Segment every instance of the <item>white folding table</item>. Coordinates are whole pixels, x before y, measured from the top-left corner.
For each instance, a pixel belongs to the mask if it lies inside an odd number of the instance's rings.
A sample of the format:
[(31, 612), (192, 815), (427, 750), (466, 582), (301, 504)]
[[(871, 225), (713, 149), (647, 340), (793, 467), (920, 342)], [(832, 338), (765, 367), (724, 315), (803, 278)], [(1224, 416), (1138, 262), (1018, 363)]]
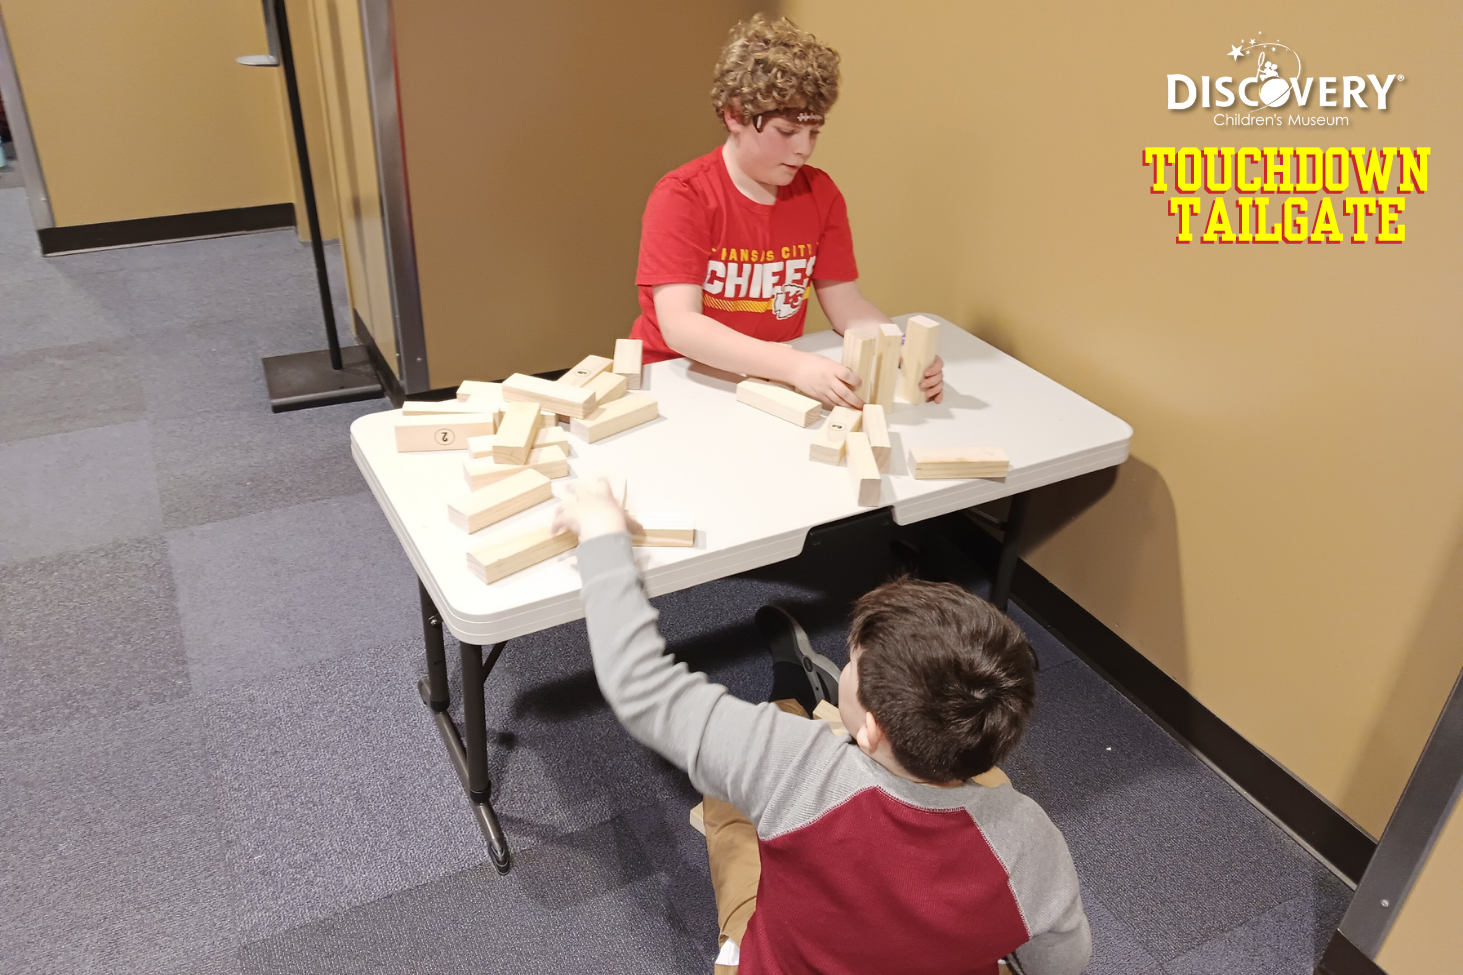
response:
[[(820, 424), (804, 429), (736, 401), (735, 378), (678, 359), (645, 367), (643, 388), (658, 399), (661, 418), (591, 445), (571, 437), (573, 476), (623, 475), (631, 511), (690, 516), (697, 530), (695, 547), (636, 549), (646, 591), (656, 596), (794, 557), (801, 552), (810, 529), (870, 512), (856, 505), (847, 469), (809, 461), (809, 446)], [(469, 536), (447, 521), (448, 500), (467, 491), (462, 469), (466, 451), (396, 452), (393, 410), (358, 418), (351, 426), (352, 454), (419, 576), (429, 668), (418, 689), (433, 712), (498, 870), (508, 870), (509, 849), (490, 802), (483, 683), (509, 639), (583, 617), (574, 552), (568, 552), (487, 586), (469, 572), (466, 551), (549, 519), (554, 505), (545, 503)], [(945, 362), (945, 395), (942, 404), (895, 404), (888, 416), (893, 454), (880, 501), (897, 524), (906, 525), (1008, 496), (1013, 497), (992, 597), (1004, 609), (1026, 497), (1031, 489), (1119, 464), (1126, 458), (1132, 430), (1125, 422), (939, 317), (939, 353)], [(915, 480), (910, 476), (910, 447), (999, 446), (1011, 459), (1011, 471), (1005, 479)], [(461, 643), (464, 707), (462, 734), (450, 718), (443, 626)], [(842, 339), (830, 331), (794, 339), (793, 347), (839, 358)], [(553, 481), (555, 496), (564, 496), (571, 478)]]

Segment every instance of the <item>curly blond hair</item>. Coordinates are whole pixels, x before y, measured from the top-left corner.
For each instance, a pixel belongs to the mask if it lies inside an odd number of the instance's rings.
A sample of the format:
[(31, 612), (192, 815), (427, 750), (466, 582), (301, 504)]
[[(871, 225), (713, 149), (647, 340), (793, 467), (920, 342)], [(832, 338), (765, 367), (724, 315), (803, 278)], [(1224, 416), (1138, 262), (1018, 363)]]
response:
[(733, 27), (717, 62), (711, 94), (712, 107), (724, 122), (724, 110), (730, 108), (745, 125), (757, 114), (792, 107), (805, 108), (824, 115), (838, 99), (840, 54), (783, 16), (773, 21), (760, 12)]

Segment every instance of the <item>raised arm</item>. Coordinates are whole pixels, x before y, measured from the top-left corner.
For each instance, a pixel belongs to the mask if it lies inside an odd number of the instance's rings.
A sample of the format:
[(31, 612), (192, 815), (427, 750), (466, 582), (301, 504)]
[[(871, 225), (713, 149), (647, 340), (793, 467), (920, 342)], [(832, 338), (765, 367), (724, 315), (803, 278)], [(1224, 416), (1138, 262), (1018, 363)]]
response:
[(802, 352), (784, 344), (764, 341), (738, 332), (702, 313), (702, 288), (695, 284), (664, 284), (654, 286), (652, 293), (659, 326), (667, 344), (679, 354), (717, 369), (787, 383), (824, 403), (860, 408), (863, 404), (854, 388), (858, 377), (838, 362), (817, 354)]
[(556, 525), (576, 531), (580, 537), (578, 558), (591, 651), (599, 687), (616, 715), (631, 735), (686, 771), (698, 790), (730, 802), (757, 823), (768, 799), (798, 756), (819, 748), (830, 753), (839, 746), (820, 723), (784, 713), (771, 704), (748, 704), (665, 654), (665, 644), (656, 627), (657, 615), (641, 589), (623, 514), (600, 485), (582, 487), (556, 518)]

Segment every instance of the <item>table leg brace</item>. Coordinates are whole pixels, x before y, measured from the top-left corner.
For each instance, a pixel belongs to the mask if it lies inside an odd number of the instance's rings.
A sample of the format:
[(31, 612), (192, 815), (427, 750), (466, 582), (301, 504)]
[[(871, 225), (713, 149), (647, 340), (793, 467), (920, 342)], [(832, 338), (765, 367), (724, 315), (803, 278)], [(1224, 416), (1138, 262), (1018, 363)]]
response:
[(459, 780), (471, 803), (479, 828), (487, 842), (490, 860), (500, 873), (506, 873), (510, 865), (510, 853), (506, 839), (491, 803), (491, 786), (487, 766), (487, 739), (483, 685), (507, 642), (493, 645), (485, 661), (480, 645), (460, 642), (463, 683), (463, 728), (461, 733), (447, 710), (450, 701), (446, 678), (445, 650), (440, 618), (423, 586), (421, 592), (428, 673), (418, 684), (419, 695), (433, 712), (439, 734), (447, 748)]

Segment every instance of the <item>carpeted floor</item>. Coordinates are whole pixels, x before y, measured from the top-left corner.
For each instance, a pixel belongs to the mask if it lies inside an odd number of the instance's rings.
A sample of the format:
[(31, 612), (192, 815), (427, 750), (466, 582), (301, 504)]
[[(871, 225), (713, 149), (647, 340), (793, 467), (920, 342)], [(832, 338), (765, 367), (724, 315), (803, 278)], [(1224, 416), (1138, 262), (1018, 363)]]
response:
[[(709, 973), (716, 940), (703, 843), (685, 821), (695, 797), (682, 774), (628, 739), (601, 701), (579, 623), (512, 642), (487, 687), (495, 800), (516, 858), (509, 876), (495, 874), (414, 683), (424, 665), (413, 574), (348, 455), (347, 426), (384, 400), (272, 416), (258, 358), (323, 346), (309, 251), (287, 231), (42, 260), (20, 189), (0, 190), (0, 648), (0, 951), (6, 973), (612, 972)], [(1017, 787), (1042, 803), (1069, 838), (1096, 939), (1094, 974), (1308, 973), (1350, 896), (1347, 888), (1052, 638), (1018, 613), (1042, 656), (1037, 720), (1006, 767)], [(863, 528), (829, 540), (789, 563), (658, 599), (673, 650), (744, 696), (760, 700), (771, 680), (750, 619), (757, 606), (775, 597), (792, 605), (822, 650), (842, 663), (843, 617), (851, 599), (895, 570), (890, 529)]]

